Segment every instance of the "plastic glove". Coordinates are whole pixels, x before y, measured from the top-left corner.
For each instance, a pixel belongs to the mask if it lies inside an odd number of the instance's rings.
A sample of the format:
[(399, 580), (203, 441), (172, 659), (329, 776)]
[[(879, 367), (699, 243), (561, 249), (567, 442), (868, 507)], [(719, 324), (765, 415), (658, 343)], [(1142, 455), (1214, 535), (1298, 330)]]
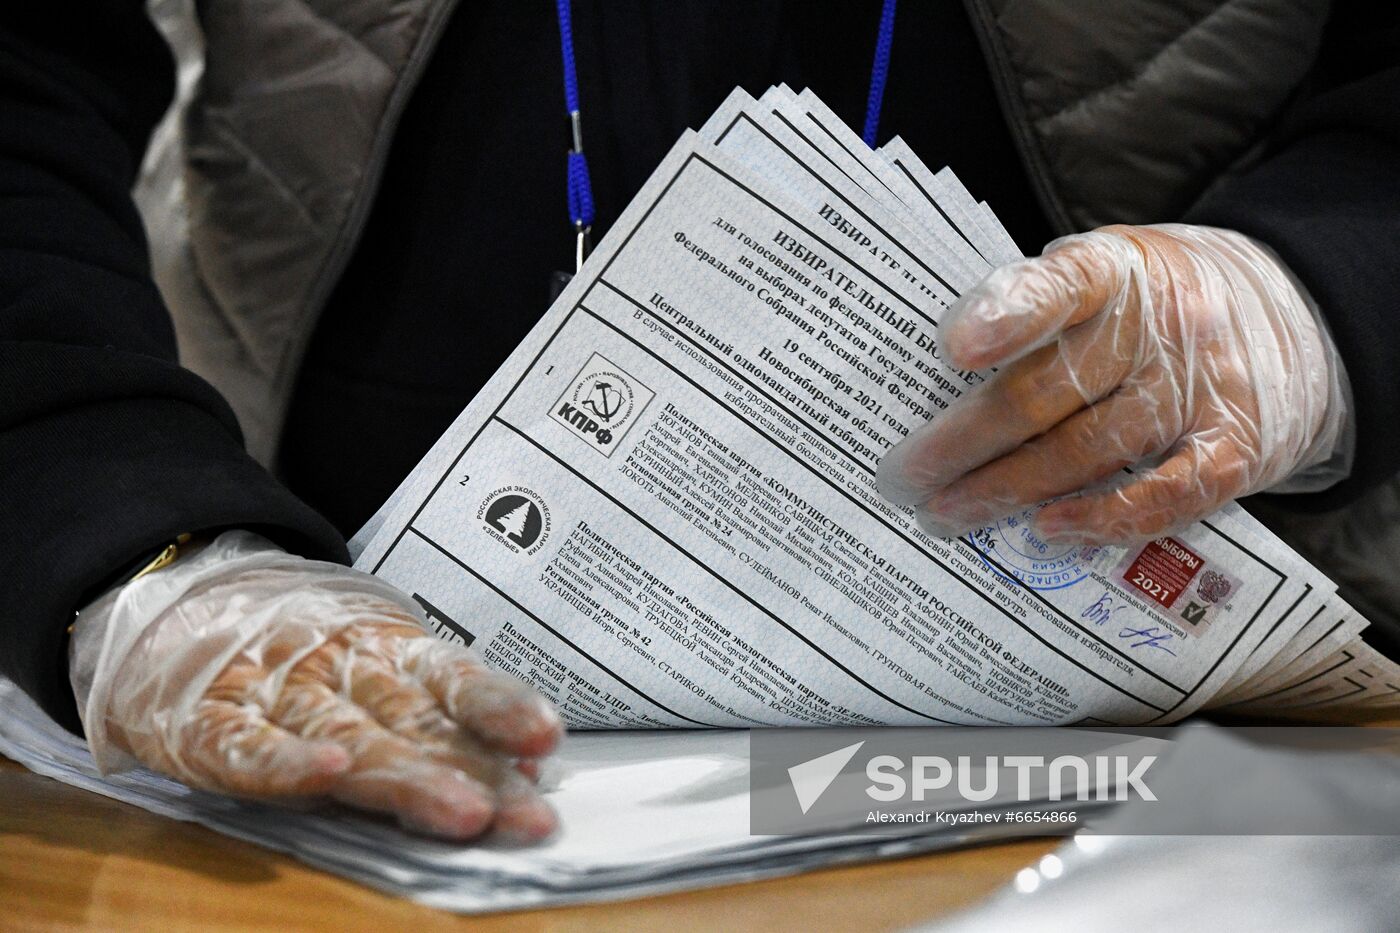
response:
[(199, 551), (110, 593), (79, 613), (70, 648), (70, 672), (90, 747), (103, 773), (139, 762), (198, 788), (247, 797), (329, 796), (346, 804), (395, 815), (406, 827), (452, 838), (471, 838), (492, 828), (514, 838), (538, 839), (555, 829), (555, 817), (522, 769), (533, 774), (534, 760), (552, 751), (562, 733), (559, 716), (544, 699), (525, 684), (485, 669), (474, 654), (427, 634), (418, 604), (380, 579), (342, 566), (299, 558), (246, 531), (227, 532)]
[(1340, 358), (1300, 284), (1268, 249), (1239, 233), (1212, 228), (1174, 224), (1148, 227), (1114, 226), (1052, 242), (1043, 255), (996, 269), (950, 309), (941, 327), (943, 357), (968, 371), (1000, 366), (999, 373), (893, 447), (880, 464), (876, 483), (886, 498), (915, 507), (920, 526), (940, 537), (956, 536), (1038, 503), (1067, 496), (1040, 509), (1033, 522), (1043, 540), (1068, 543), (1128, 543), (1181, 529), (1237, 497), (1266, 489), (1308, 491), (1327, 487), (1349, 473), (1354, 430), (1348, 419), (1345, 375)]

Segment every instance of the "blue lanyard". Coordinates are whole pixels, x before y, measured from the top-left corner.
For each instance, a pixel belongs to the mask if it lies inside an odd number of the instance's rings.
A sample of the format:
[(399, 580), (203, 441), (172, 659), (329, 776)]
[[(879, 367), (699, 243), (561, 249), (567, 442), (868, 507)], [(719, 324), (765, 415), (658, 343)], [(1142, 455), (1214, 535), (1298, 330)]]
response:
[(877, 132), (885, 87), (887, 81), (894, 27), (896, 0), (884, 0), (878, 31), (862, 139), (869, 148), (875, 148)]
[(571, 0), (557, 0), (557, 9), (563, 59), (564, 85), (566, 109), (570, 123), (572, 147), (567, 154), (567, 193), (569, 219), (576, 232), (576, 269), (581, 267), (590, 247), (591, 228), (595, 214), (589, 171), (583, 151), (578, 85), (573, 44), (571, 17)]
[[(564, 90), (566, 109), (570, 124), (572, 146), (567, 155), (567, 204), (570, 223), (576, 232), (576, 267), (581, 268), (590, 246), (591, 228), (596, 217), (588, 167), (583, 151), (579, 94), (572, 33), (571, 0), (556, 0), (563, 61)], [(862, 138), (869, 147), (874, 148), (890, 60), (897, 0), (884, 0), (877, 38)]]

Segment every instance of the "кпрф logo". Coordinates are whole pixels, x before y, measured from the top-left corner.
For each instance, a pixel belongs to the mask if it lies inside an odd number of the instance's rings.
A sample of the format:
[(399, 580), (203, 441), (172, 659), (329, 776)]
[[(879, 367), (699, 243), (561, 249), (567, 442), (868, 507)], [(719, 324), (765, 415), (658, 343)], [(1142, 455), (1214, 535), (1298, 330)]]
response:
[(651, 390), (600, 354), (594, 352), (550, 410), (551, 417), (608, 457), (655, 395)]
[(542, 498), (532, 490), (522, 486), (509, 486), (497, 490), (485, 499), (478, 510), (477, 517), (486, 533), (518, 553), (534, 554), (543, 546), (550, 529), (550, 512)]

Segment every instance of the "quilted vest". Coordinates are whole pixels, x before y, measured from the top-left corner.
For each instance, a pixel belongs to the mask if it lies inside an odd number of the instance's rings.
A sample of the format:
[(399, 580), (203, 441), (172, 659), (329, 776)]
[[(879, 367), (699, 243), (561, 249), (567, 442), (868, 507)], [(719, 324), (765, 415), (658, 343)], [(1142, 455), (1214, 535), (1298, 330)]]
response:
[[(181, 59), (178, 103), (154, 139), (137, 196), (150, 231), (155, 275), (175, 318), (183, 363), (218, 387), (234, 406), (254, 456), (271, 464), (298, 370), (319, 314), (348, 260), (368, 214), (400, 114), (455, 4), (455, 0), (154, 0), (151, 9)], [(1010, 127), (1041, 203), (1056, 228), (1065, 233), (1114, 222), (1141, 223), (1178, 218), (1212, 183), (1248, 159), (1257, 142), (1283, 114), (1313, 63), (1330, 3), (1326, 0), (965, 0)]]

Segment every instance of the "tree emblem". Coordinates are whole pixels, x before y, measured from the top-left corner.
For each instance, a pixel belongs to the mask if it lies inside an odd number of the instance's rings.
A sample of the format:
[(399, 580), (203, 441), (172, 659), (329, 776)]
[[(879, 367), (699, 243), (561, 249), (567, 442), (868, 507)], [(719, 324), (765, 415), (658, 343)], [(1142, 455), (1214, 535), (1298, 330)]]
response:
[(524, 502), (503, 516), (498, 521), (498, 529), (504, 533), (522, 543), (525, 535), (525, 526), (532, 506), (528, 502)]
[(503, 495), (491, 502), (486, 509), (484, 517), (486, 523), (511, 541), (523, 548), (529, 548), (540, 538), (543, 524), (539, 508), (524, 495)]

